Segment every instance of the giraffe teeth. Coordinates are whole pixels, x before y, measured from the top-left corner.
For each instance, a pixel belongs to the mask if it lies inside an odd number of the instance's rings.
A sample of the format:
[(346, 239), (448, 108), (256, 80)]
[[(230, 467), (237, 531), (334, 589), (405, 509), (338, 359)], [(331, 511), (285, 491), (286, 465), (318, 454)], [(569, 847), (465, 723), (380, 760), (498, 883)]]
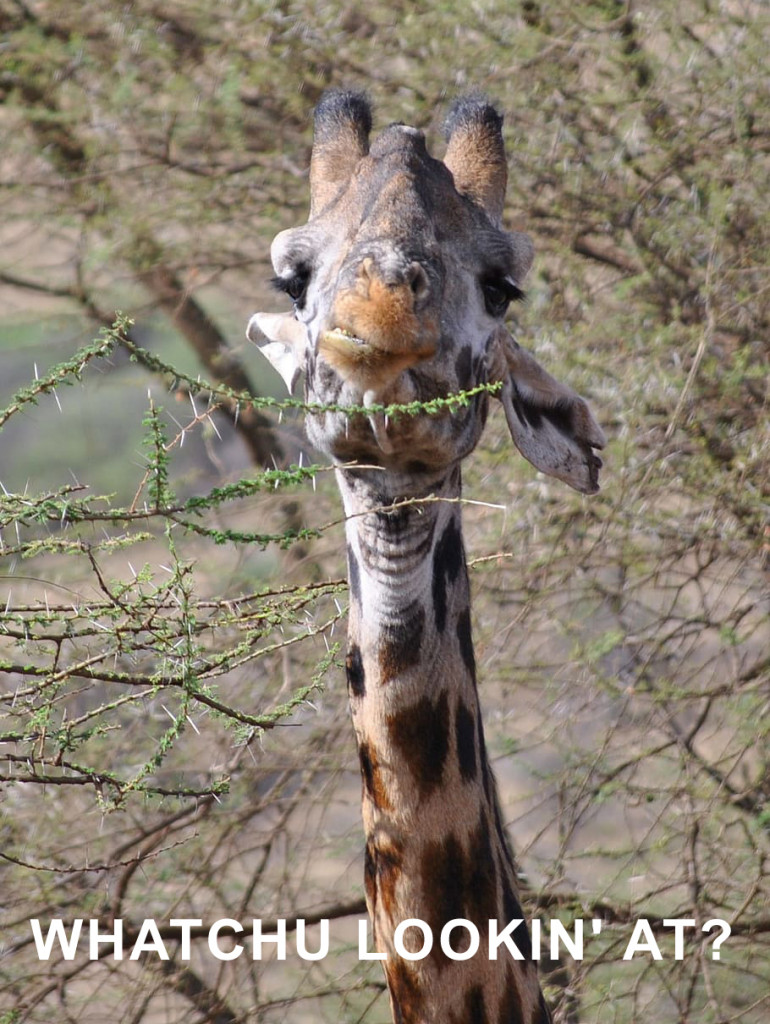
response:
[(394, 451), (394, 446), (387, 434), (388, 426), (388, 418), (379, 412), (368, 417), (375, 439), (382, 452), (387, 455)]
[(361, 338), (341, 328), (336, 328), (323, 332), (320, 337), (320, 346), (340, 350), (349, 350), (357, 348), (370, 348), (370, 346)]

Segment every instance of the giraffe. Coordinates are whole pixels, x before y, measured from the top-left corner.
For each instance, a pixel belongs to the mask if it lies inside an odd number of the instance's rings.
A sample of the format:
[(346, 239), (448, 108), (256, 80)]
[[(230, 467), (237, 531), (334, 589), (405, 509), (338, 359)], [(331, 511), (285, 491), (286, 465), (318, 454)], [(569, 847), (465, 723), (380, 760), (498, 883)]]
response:
[[(461, 463), (477, 444), (486, 420), (491, 389), (480, 389), (463, 403), (434, 414), (387, 414), (383, 407), (439, 398), (495, 383), (514, 442), (529, 462), (586, 494), (597, 491), (603, 435), (584, 400), (553, 378), (512, 338), (502, 322), (510, 302), (522, 298), (522, 284), (534, 257), (528, 236), (501, 227), (507, 174), (500, 113), (477, 93), (455, 101), (445, 123), (447, 146), (443, 161), (430, 157), (422, 131), (399, 123), (385, 128), (370, 145), (373, 113), (365, 94), (336, 89), (325, 94), (316, 108), (310, 170), (310, 214), (307, 224), (278, 233), (271, 247), (276, 286), (293, 300), (291, 313), (253, 315), (246, 331), (281, 372), (290, 390), (304, 370), (306, 400), (323, 405), (306, 416), (306, 431), (314, 446), (333, 460), (345, 512), (350, 603), (346, 675), (362, 781), (366, 897), (375, 945), (383, 958), (393, 1021), (402, 1024), (544, 1024), (551, 1019), (539, 986), (511, 853), (485, 748), (471, 631), (470, 596), (461, 524)], [(424, 921), (435, 939), (431, 951), (419, 960), (400, 955), (394, 939), (400, 921)], [(492, 960), (483, 941), (493, 920), (499, 933), (507, 926), (522, 959), (504, 949)], [(457, 926), (449, 936), (452, 957), (437, 942), (443, 926), (458, 918), (476, 924), (483, 942), (472, 957), (470, 931)], [(419, 951), (424, 939), (411, 929), (403, 931), (403, 948)]]

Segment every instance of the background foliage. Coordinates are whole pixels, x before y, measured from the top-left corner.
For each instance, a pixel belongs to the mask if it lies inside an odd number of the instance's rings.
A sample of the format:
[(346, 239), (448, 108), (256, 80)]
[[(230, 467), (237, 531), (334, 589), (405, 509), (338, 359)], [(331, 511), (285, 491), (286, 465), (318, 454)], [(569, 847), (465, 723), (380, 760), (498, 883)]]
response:
[[(531, 232), (538, 253), (518, 334), (546, 366), (590, 398), (609, 437), (602, 494), (588, 501), (539, 476), (513, 454), (498, 417), (466, 471), (466, 495), (502, 506), (466, 508), (476, 633), (490, 746), (534, 915), (603, 919), (582, 960), (545, 979), (560, 1021), (764, 1021), (770, 988), (768, 511), (770, 460), (768, 408), (770, 87), (766, 69), (770, 8), (759, 0), (380, 3), (154, 0), (0, 0), (0, 197), (0, 525), (2, 532), (0, 655), (0, 1020), (144, 1021), (387, 1021), (381, 974), (350, 949), (362, 903), (358, 782), (338, 665), (345, 607), (340, 513), (330, 475), (303, 447), (296, 409), (275, 404), (276, 382), (242, 334), (249, 313), (281, 303), (266, 291), (271, 236), (306, 217), (311, 107), (329, 84), (367, 87), (383, 124), (398, 119), (424, 127), (438, 150), (446, 100), (472, 86), (488, 91), (505, 113), (511, 178), (506, 224)], [(167, 928), (171, 959), (38, 961), (28, 920), (122, 918), (130, 938), (144, 918), (332, 917), (333, 955), (320, 962), (214, 961), (198, 936), (187, 964)], [(621, 959), (635, 919), (648, 918), (665, 956)], [(701, 926), (716, 916), (732, 925), (718, 961)], [(667, 917), (695, 920), (677, 961)]]

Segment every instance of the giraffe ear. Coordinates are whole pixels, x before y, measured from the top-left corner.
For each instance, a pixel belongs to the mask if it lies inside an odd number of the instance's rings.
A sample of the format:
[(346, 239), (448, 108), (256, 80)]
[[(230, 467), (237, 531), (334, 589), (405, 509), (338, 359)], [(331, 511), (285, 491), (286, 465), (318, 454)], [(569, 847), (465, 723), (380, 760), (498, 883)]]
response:
[(368, 152), (372, 118), (370, 105), (364, 93), (333, 89), (325, 92), (316, 107), (314, 119), (314, 136), (310, 168), (311, 218), (321, 211), (335, 195), (341, 186), (349, 179), (358, 163)]
[(503, 118), (484, 96), (475, 93), (461, 98), (453, 104), (445, 121), (444, 129), (448, 144), (443, 162), (452, 174), (457, 191), (466, 195), (483, 208), (492, 222), (499, 225), (502, 217), (507, 180), (507, 167), (502, 132)]
[(496, 345), (491, 368), (491, 379), (502, 379), (503, 387), (499, 394), (513, 440), (522, 455), (538, 469), (565, 482), (582, 493), (591, 494), (599, 490), (598, 476), (603, 462), (594, 451), (604, 447), (605, 437), (585, 400), (567, 386), (560, 383), (541, 367), (532, 355), (520, 347), (507, 331), (500, 329), (495, 337)]
[[(307, 338), (305, 328), (290, 314), (278, 314), (256, 313), (250, 319), (246, 333), (248, 339), (258, 345), (262, 353), (284, 380), (290, 395), (292, 394), (297, 380), (304, 367), (307, 348)], [(269, 339), (267, 344), (260, 344), (260, 334)]]

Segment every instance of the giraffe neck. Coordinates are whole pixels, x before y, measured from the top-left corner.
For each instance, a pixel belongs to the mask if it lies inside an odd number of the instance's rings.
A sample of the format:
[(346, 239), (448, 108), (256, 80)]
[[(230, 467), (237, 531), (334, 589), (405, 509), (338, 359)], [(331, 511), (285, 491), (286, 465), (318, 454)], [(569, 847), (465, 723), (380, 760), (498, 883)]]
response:
[[(419, 494), (408, 480), (375, 470), (337, 471), (347, 517), (348, 566), (351, 592), (347, 679), (362, 776), (363, 821), (366, 839), (365, 883), (376, 948), (387, 956), (384, 962), (394, 1020), (400, 1024), (540, 1024), (549, 1020), (539, 992), (526, 924), (517, 928), (512, 937), (527, 959), (515, 961), (503, 946), (494, 961), (488, 956), (489, 919), (495, 919), (500, 932), (510, 920), (522, 918), (512, 858), (502, 825), (493, 776), (487, 760), (477, 690), (471, 630), (469, 586), (461, 532), (459, 465), (422, 482)], [(452, 960), (440, 949), (439, 936), (446, 922), (457, 918), (474, 922), (482, 938), (478, 953), (466, 960)], [(393, 936), (399, 922), (415, 918), (429, 925), (434, 947), (425, 959), (410, 961), (397, 954)], [(466, 930), (452, 932), (452, 947), (459, 953), (468, 947)], [(383, 510), (405, 498), (436, 498), (428, 503)], [(421, 948), (421, 936), (406, 932), (406, 947)]]

